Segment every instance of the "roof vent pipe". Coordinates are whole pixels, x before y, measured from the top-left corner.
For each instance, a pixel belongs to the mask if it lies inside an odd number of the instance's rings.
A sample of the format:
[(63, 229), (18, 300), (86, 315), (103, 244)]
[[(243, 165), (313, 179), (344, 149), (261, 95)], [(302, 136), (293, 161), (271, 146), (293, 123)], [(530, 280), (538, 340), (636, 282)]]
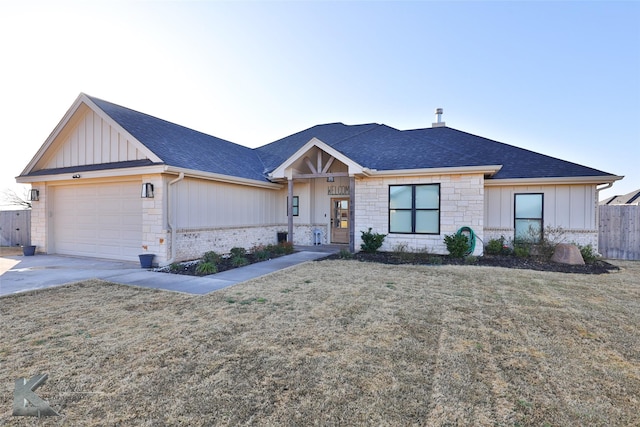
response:
[(432, 123), (432, 127), (442, 127), (446, 126), (445, 122), (442, 121), (443, 108), (436, 108), (435, 110), (436, 118), (436, 122), (434, 123)]

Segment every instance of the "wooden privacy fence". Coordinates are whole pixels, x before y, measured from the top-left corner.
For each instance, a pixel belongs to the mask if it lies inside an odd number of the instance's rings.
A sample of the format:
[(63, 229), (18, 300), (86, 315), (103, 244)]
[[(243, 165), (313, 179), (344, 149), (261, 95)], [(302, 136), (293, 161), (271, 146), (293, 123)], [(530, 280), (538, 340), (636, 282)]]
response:
[(10, 211), (0, 211), (0, 246), (15, 246), (30, 245), (31, 210), (29, 210), (14, 210)]
[(629, 260), (640, 260), (640, 206), (632, 205), (601, 205), (599, 209), (599, 251), (605, 258)]

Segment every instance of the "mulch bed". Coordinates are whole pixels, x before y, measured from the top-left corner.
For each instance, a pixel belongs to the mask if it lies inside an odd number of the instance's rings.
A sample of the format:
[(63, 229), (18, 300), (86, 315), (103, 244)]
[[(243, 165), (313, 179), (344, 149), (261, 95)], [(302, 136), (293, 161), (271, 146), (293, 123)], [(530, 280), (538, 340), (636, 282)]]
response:
[[(535, 257), (521, 257), (501, 255), (487, 255), (460, 259), (442, 255), (402, 252), (388, 252), (380, 251), (375, 253), (360, 252), (353, 254), (353, 260), (364, 262), (373, 262), (394, 265), (408, 264), (417, 265), (467, 265), (486, 266), (556, 272), (584, 274), (604, 274), (614, 271), (618, 271), (619, 267), (602, 260), (590, 264), (576, 265), (561, 264)], [(184, 275), (199, 276), (196, 270), (199, 260), (181, 263), (172, 269), (166, 267), (155, 270), (167, 273)], [(231, 258), (223, 258), (218, 265), (218, 273), (236, 268), (233, 264)], [(261, 262), (254, 255), (249, 253), (245, 257), (250, 264)], [(344, 259), (338, 254), (332, 254), (318, 260)]]
[[(372, 262), (395, 265), (405, 264), (422, 265), (437, 265), (441, 264), (452, 265), (471, 265), (523, 269), (567, 273), (590, 274), (603, 274), (618, 270), (620, 268), (600, 259), (592, 264), (576, 265), (561, 264), (535, 257), (521, 257), (501, 255), (487, 255), (460, 259), (442, 255), (388, 252), (381, 252), (371, 253), (359, 252), (353, 255), (353, 260), (365, 262)], [(339, 254), (333, 254), (323, 259), (341, 259)]]

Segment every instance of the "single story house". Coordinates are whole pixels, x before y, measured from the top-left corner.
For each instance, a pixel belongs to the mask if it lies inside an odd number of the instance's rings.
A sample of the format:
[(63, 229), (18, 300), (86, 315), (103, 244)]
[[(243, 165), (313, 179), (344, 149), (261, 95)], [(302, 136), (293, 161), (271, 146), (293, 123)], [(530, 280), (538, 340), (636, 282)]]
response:
[(317, 125), (253, 150), (194, 130), (81, 93), (16, 181), (32, 185), (32, 243), (42, 252), (137, 261), (139, 253), (155, 253), (155, 265), (198, 258), (208, 249), (224, 254), (237, 245), (248, 249), (285, 238), (297, 245), (341, 244), (353, 251), (360, 249), (360, 232), (370, 229), (387, 235), (382, 250), (390, 250), (401, 244), (419, 250), (445, 254), (444, 236), (470, 226), (479, 239), (474, 253), (482, 254), (483, 242), (502, 236), (510, 238), (532, 232), (539, 235), (546, 226), (563, 226), (572, 242), (598, 246), (598, 192), (622, 177), (446, 127), (438, 108), (436, 124), (424, 129), (400, 130), (378, 123), (347, 125), (340, 123)]

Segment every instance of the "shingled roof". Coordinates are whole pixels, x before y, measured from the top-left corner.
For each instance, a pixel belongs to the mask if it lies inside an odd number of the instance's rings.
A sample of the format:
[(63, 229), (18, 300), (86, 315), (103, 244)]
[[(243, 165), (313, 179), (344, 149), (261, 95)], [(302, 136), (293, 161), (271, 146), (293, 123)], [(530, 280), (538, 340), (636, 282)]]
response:
[(94, 103), (115, 121), (160, 158), (166, 164), (171, 166), (196, 170), (255, 180), (266, 181), (263, 164), (255, 150), (209, 135), (130, 109), (93, 97), (89, 97)]
[(492, 179), (579, 177), (614, 176), (605, 172), (464, 132), (448, 127), (438, 127), (403, 131), (381, 124), (371, 124), (350, 126), (339, 123), (332, 123), (313, 127), (257, 149), (269, 170), (274, 169), (307, 142), (315, 137), (364, 167), (377, 170), (395, 170), (497, 165), (504, 165)]
[[(478, 166), (503, 165), (501, 169), (490, 179), (604, 177), (619, 178), (614, 175), (598, 170), (478, 136), (447, 127), (439, 127), (409, 130), (399, 130), (386, 125), (373, 123), (354, 125), (335, 123), (317, 125), (260, 147), (253, 149), (181, 126), (149, 115), (93, 97), (86, 96), (98, 107), (157, 156), (164, 165), (266, 182), (269, 174), (315, 137), (365, 168), (378, 171)], [(72, 169), (85, 170), (89, 167), (104, 169), (152, 164), (148, 160), (36, 171), (29, 175), (68, 172)]]

